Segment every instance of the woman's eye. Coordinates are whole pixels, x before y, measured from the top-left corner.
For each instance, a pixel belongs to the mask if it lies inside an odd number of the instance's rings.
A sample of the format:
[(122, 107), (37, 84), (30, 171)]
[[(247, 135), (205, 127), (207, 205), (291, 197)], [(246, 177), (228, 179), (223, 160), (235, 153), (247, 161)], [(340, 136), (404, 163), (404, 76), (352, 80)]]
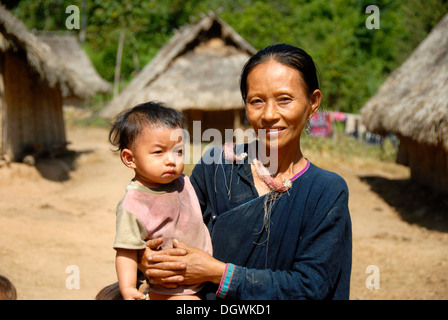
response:
[(279, 103), (288, 103), (292, 101), (293, 100), (289, 97), (282, 97), (278, 99)]
[(249, 104), (251, 105), (258, 106), (256, 105), (260, 105), (264, 102), (260, 99), (253, 99), (249, 101)]

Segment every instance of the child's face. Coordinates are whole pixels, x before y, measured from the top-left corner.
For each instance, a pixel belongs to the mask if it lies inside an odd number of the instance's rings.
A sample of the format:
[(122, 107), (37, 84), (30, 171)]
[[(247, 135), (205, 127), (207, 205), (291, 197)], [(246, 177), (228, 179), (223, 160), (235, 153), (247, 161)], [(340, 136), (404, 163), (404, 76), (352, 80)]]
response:
[(132, 158), (132, 164), (127, 166), (135, 170), (137, 180), (146, 185), (155, 187), (161, 184), (167, 184), (178, 178), (182, 173), (184, 168), (183, 157), (183, 152), (184, 148), (182, 132), (180, 128), (175, 129), (160, 127), (146, 127), (135, 141), (134, 145), (130, 151)]

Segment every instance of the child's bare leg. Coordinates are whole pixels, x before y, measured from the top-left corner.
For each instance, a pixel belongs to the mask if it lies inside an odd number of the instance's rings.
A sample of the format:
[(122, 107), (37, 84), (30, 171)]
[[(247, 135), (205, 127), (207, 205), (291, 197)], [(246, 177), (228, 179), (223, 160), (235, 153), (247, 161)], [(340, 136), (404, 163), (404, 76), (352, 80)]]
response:
[(151, 290), (150, 289), (149, 296), (149, 300), (201, 300), (200, 296), (198, 295), (166, 295), (157, 293)]

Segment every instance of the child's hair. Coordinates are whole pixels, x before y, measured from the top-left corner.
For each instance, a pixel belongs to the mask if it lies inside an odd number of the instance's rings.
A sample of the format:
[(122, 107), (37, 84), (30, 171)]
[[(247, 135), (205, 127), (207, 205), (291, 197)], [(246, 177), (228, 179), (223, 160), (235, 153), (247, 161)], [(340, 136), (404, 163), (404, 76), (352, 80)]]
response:
[(95, 300), (123, 300), (123, 298), (120, 291), (118, 282), (117, 282), (103, 288), (98, 293), (95, 298)]
[(1, 275), (0, 276), (0, 300), (17, 300), (17, 294), (16, 289), (12, 282), (7, 278)]
[(126, 148), (130, 148), (135, 140), (147, 125), (155, 127), (160, 126), (166, 128), (184, 128), (182, 114), (174, 109), (167, 107), (164, 103), (151, 101), (149, 102), (143, 103), (122, 112), (118, 115), (115, 121), (112, 125), (109, 135), (109, 140), (111, 144), (117, 147), (117, 151), (121, 151)]

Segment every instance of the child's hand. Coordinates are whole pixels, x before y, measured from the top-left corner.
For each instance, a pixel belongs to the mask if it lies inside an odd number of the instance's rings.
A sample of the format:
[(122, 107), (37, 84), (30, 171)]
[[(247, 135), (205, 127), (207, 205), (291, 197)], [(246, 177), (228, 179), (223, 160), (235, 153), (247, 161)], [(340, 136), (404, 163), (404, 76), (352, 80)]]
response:
[(129, 288), (125, 288), (121, 291), (124, 300), (145, 300), (146, 298), (146, 297), (143, 293), (139, 292), (136, 288), (131, 288), (131, 287)]

